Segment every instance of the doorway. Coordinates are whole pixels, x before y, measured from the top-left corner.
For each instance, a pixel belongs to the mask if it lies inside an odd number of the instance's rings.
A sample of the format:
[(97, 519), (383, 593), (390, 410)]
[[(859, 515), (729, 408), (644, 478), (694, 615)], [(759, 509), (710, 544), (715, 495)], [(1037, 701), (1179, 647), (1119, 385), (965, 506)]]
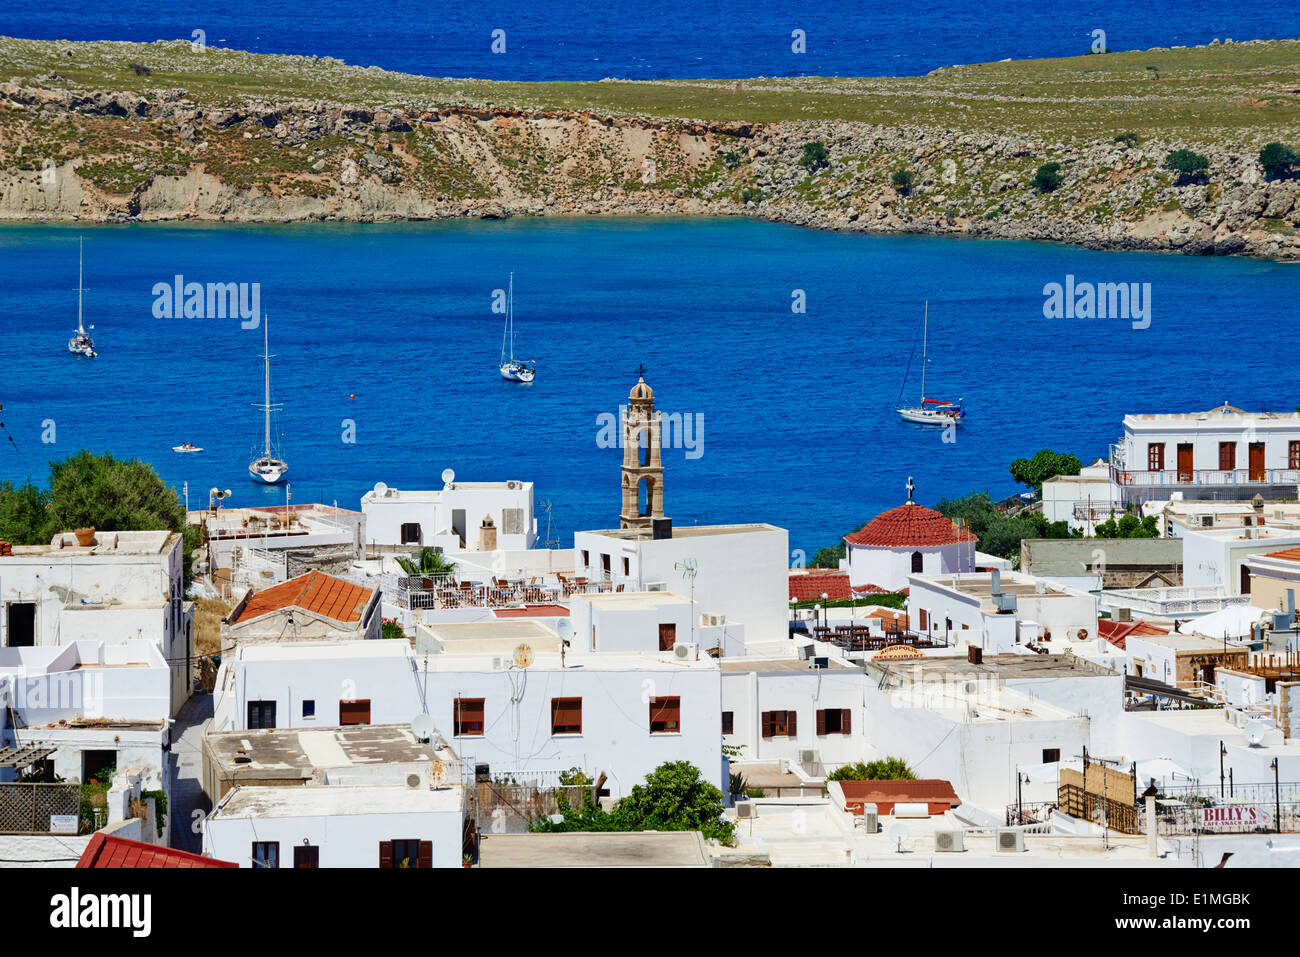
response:
[(35, 617), (36, 607), (35, 603), (23, 602), (12, 602), (7, 607), (8, 632), (7, 639), (7, 645), (11, 647), (31, 647), (35, 645)]

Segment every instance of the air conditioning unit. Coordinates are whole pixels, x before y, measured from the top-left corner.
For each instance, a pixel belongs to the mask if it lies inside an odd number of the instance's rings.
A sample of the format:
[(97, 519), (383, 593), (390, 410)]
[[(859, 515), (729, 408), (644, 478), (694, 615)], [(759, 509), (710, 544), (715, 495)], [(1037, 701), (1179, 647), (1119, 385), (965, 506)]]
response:
[(750, 801), (747, 800), (743, 801), (738, 801), (735, 806), (738, 819), (744, 819), (751, 818), (756, 816), (754, 812), (756, 809)]
[(662, 581), (658, 581), (654, 582), (646, 582), (644, 587), (647, 592), (665, 592), (668, 590), (667, 583)]
[(1024, 835), (1023, 830), (1010, 828), (1008, 829), (998, 829), (996, 833), (995, 848), (995, 853), (1021, 853), (1025, 851)]
[(964, 830), (942, 830), (935, 832), (935, 842), (934, 851), (939, 852), (946, 852), (956, 853), (964, 851)]
[(992, 600), (1000, 613), (1007, 612), (1014, 612), (1017, 606), (1015, 594), (1001, 593), (992, 596)]
[(805, 765), (811, 765), (817, 763), (818, 759), (817, 752), (811, 749), (801, 749), (799, 753), (800, 755), (800, 764)]
[(679, 642), (674, 644), (673, 652), (676, 659), (687, 660), (697, 657), (699, 647), (697, 643), (685, 642)]
[(820, 669), (825, 669), (829, 667), (829, 658), (820, 656), (812, 658), (811, 668)]
[(873, 803), (865, 803), (863, 806), (863, 813), (861, 817), (862, 825), (863, 829), (869, 834), (874, 834), (878, 832), (879, 828), (879, 821), (878, 806)]
[(799, 660), (809, 660), (813, 657), (813, 653), (815, 649), (815, 645), (801, 645), (798, 650), (798, 654)]
[(520, 488), (522, 484), (518, 481), (512, 480), (507, 482), (507, 488), (511, 490), (516, 490)]
[(496, 656), (492, 658), (492, 664), (493, 670), (502, 670), (506, 665), (505, 663), (507, 659), (501, 656)]
[(701, 614), (701, 625), (704, 627), (716, 627), (726, 625), (726, 615), (706, 614)]

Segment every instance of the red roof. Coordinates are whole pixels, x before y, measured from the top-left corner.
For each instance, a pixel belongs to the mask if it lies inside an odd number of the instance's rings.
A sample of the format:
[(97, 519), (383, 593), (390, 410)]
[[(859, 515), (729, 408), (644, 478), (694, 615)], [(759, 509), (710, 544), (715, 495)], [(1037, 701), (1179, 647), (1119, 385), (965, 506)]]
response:
[(810, 570), (789, 573), (789, 597), (800, 601), (809, 600), (820, 600), (823, 593), (827, 594), (830, 600), (848, 600), (853, 596), (848, 573), (827, 569)]
[(1161, 635), (1169, 633), (1169, 629), (1156, 626), (1144, 621), (1126, 622), (1120, 622), (1109, 619), (1098, 619), (1098, 633), (1104, 638), (1121, 650), (1125, 650), (1126, 638), (1130, 635)]
[(977, 542), (978, 538), (968, 531), (958, 531), (952, 521), (937, 511), (914, 503), (908, 503), (880, 514), (858, 531), (844, 538), (849, 545), (881, 547), (933, 547), (965, 542)]
[(566, 617), (570, 611), (564, 606), (556, 604), (528, 604), (520, 608), (498, 608), (493, 611), (495, 618)]
[(232, 624), (253, 619), (277, 610), (293, 607), (309, 611), (340, 622), (358, 622), (372, 593), (371, 589), (314, 570), (308, 573), (252, 595)]
[(906, 780), (839, 781), (845, 800), (847, 810), (855, 814), (862, 814), (862, 805), (867, 803), (876, 804), (879, 813), (886, 815), (892, 813), (894, 805), (901, 803), (923, 803), (929, 805), (931, 813), (941, 813), (962, 803), (949, 781), (938, 779)]
[(1282, 550), (1275, 552), (1267, 553), (1262, 557), (1294, 562), (1300, 562), (1300, 546)]
[(183, 851), (100, 833), (95, 833), (75, 866), (79, 868), (234, 868), (239, 866), (235, 863), (202, 856)]

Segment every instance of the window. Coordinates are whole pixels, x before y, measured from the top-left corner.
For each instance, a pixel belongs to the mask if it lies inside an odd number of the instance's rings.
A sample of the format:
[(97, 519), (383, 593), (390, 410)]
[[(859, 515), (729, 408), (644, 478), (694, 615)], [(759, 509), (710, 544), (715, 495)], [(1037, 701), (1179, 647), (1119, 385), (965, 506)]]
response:
[(722, 734), (730, 734), (734, 733), (734, 712), (725, 710), (722, 714)]
[(484, 732), (484, 698), (458, 698), (454, 700), (453, 731), (453, 736), (482, 736)]
[(32, 647), (35, 643), (35, 615), (36, 607), (35, 603), (25, 602), (13, 602), (8, 605), (7, 612), (8, 627), (6, 644), (11, 647)]
[(520, 508), (504, 508), (502, 512), (502, 534), (515, 535), (524, 534), (524, 510)]
[(924, 609), (919, 609), (919, 627), (920, 631), (925, 632), (929, 629), (929, 615), (928, 611)]
[(1289, 441), (1288, 450), (1288, 468), (1293, 469), (1300, 469), (1300, 441)]
[(766, 738), (782, 736), (797, 737), (796, 724), (796, 711), (769, 711), (762, 713), (762, 736)]
[[(1219, 442), (1219, 470), (1224, 471), (1230, 471), (1235, 469), (1236, 465), (1236, 442)], [(1292, 443), (1293, 447), (1298, 443)]]
[(625, 555), (622, 559), (622, 573), (623, 577), (630, 577), (630, 558)]
[(1244, 563), (1240, 567), (1240, 594), (1248, 596), (1251, 592), (1251, 575), (1250, 570)]
[(590, 566), (590, 562), (589, 551), (584, 549), (581, 553), (582, 559), (582, 565), (584, 570)]
[(1162, 471), (1164, 468), (1164, 449), (1165, 447), (1163, 443), (1152, 443), (1148, 445), (1148, 471)]
[(276, 727), (276, 700), (258, 700), (247, 702), (247, 730), (273, 729)]
[(601, 553), (601, 568), (603, 576), (607, 581), (610, 577), (611, 569), (611, 556), (608, 554)]
[(270, 842), (253, 842), (251, 858), (253, 868), (279, 868), (279, 842)]
[(319, 869), (319, 845), (294, 845), (293, 866), (296, 869)]
[(307, 718), (315, 718), (315, 699), (304, 699), (302, 703), (302, 717)]
[(912, 573), (921, 573), (923, 570), (923, 555), (918, 551), (911, 554), (911, 569)]
[(1042, 763), (1059, 763), (1060, 759), (1060, 749), (1042, 749)]
[(339, 725), (369, 725), (371, 720), (371, 704), (370, 699), (358, 699), (356, 700), (340, 700), (339, 705)]
[(426, 869), (432, 867), (432, 842), (413, 839), (399, 839), (380, 842), (379, 848), (380, 860), (380, 868), (388, 869), (417, 868)]
[(670, 651), (675, 647), (676, 623), (659, 623), (659, 651)]
[(421, 543), (421, 528), (419, 523), (402, 523), (400, 531), (400, 538), (401, 544), (417, 544)]
[(817, 711), (817, 735), (823, 735), (838, 734), (847, 735), (851, 733), (851, 709), (825, 709)]
[(677, 733), (681, 731), (680, 714), (680, 697), (675, 695), (670, 697), (651, 697), (649, 704), (650, 733)]
[(582, 734), (582, 698), (578, 698), (552, 698), (551, 704), (552, 735), (567, 734)]

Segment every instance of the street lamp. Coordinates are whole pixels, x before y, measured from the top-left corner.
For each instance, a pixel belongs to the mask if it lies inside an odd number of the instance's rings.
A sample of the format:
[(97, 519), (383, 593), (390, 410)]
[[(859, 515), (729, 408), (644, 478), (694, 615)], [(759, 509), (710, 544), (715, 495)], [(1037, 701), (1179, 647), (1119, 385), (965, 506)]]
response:
[(828, 617), (829, 607), (828, 600), (829, 598), (828, 593), (823, 592), (821, 596), (823, 603), (824, 612), (823, 613), (823, 623), (824, 627), (828, 627)]
[(1278, 759), (1275, 757), (1272, 761), (1270, 767), (1274, 771), (1275, 779), (1275, 831), (1281, 834), (1280, 795), (1279, 770)]
[(1224, 784), (1225, 780), (1224, 763), (1224, 759), (1227, 753), (1225, 743), (1221, 739), (1220, 744), (1220, 793), (1221, 799), (1224, 795)]

